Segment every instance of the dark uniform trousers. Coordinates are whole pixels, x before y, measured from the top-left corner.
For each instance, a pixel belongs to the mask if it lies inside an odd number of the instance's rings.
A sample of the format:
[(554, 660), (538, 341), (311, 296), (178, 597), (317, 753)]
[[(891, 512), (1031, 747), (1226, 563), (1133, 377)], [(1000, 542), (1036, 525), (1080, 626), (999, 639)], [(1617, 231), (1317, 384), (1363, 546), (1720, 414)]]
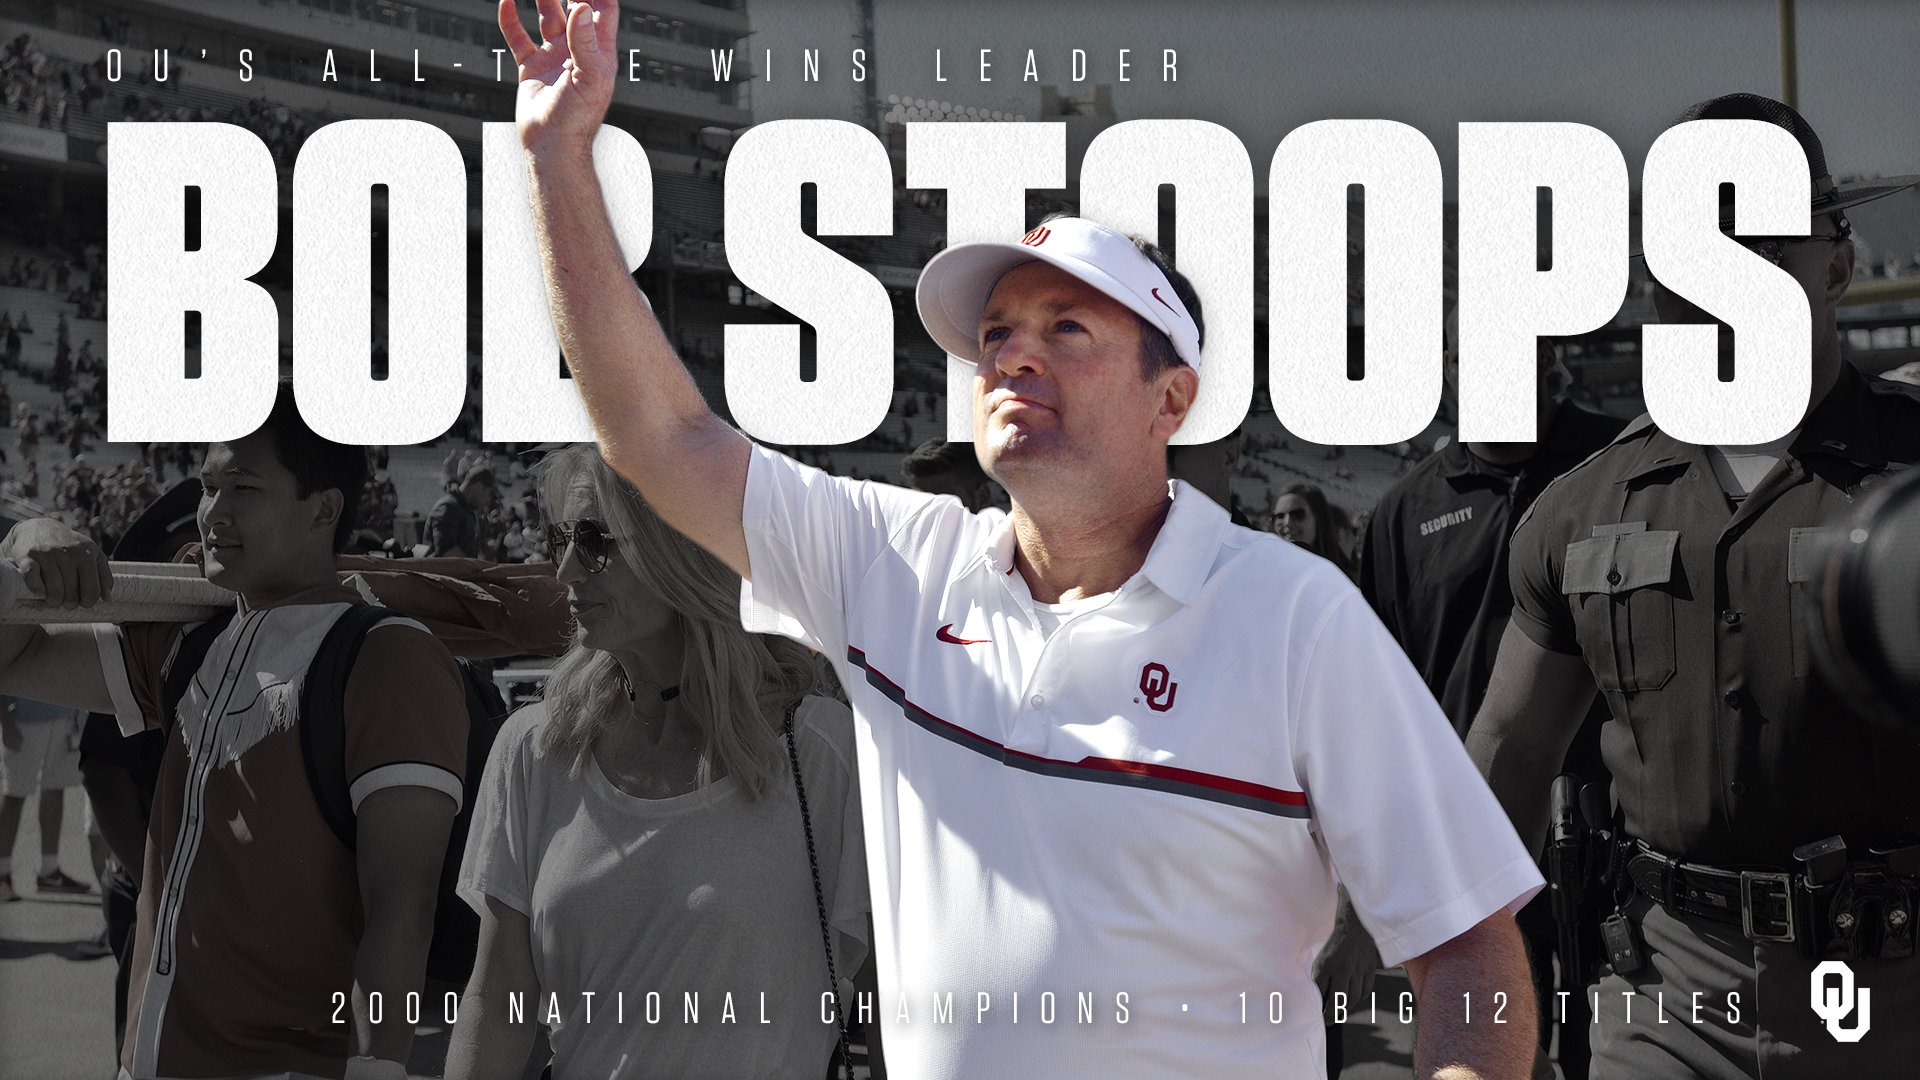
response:
[[(1627, 833), (1669, 858), (1718, 868), (1796, 871), (1791, 852), (1801, 844), (1841, 835), (1853, 852), (1920, 841), (1920, 733), (1855, 716), (1814, 664), (1806, 627), (1826, 549), (1854, 496), (1920, 457), (1920, 401), (1911, 388), (1877, 382), (1846, 366), (1833, 390), (1810, 413), (1782, 462), (1736, 508), (1729, 505), (1703, 448), (1677, 442), (1643, 422), (1547, 488), (1515, 531), (1510, 568), (1514, 624), (1542, 648), (1581, 656), (1610, 708), (1600, 742)], [(1641, 929), (1649, 966), (1600, 982), (1592, 1077), (1920, 1076), (1920, 965), (1912, 960), (1851, 960), (1859, 984), (1873, 990), (1871, 1031), (1856, 1044), (1836, 1041), (1814, 1010), (1810, 973), (1821, 958), (1802, 956), (1794, 943), (1750, 942), (1736, 925), (1676, 916), (1636, 893), (1628, 907)], [(1691, 994), (1702, 994), (1702, 1023), (1691, 1023)], [(1727, 993), (1738, 992), (1738, 1020), (1728, 1020)]]
[[(1814, 1009), (1813, 962), (1788, 942), (1749, 942), (1736, 926), (1672, 913), (1640, 895), (1627, 908), (1640, 927), (1651, 962), (1629, 978), (1606, 973), (1588, 999), (1597, 1009), (1591, 1036), (1593, 1080), (1699, 1077), (1705, 1080), (1818, 1080), (1920, 1076), (1915, 1030), (1920, 1023), (1920, 958), (1849, 961), (1857, 988), (1871, 991), (1868, 1032), (1856, 1043), (1840, 1043)], [(1857, 1010), (1838, 1021), (1848, 1031), (1861, 1023)]]

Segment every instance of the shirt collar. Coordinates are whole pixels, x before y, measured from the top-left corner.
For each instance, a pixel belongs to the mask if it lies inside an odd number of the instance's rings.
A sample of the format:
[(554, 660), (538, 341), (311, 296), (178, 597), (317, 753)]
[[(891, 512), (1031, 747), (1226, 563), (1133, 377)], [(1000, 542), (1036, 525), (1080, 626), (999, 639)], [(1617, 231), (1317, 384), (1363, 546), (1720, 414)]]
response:
[[(1807, 412), (1798, 434), (1787, 453), (1798, 460), (1811, 455), (1834, 456), (1870, 465), (1883, 465), (1887, 462), (1879, 442), (1879, 432), (1872, 422), (1872, 393), (1866, 377), (1850, 364), (1843, 364), (1836, 382), (1823, 400)], [(1673, 438), (1657, 428), (1643, 445), (1638, 459), (1621, 479), (1629, 481), (1665, 467), (1690, 462), (1702, 454), (1702, 448)]]
[(1168, 483), (1172, 506), (1152, 546), (1140, 573), (1171, 598), (1184, 605), (1196, 600), (1216, 560), (1223, 536), (1231, 521), (1228, 512), (1185, 481), (1173, 480)]
[[(1196, 599), (1214, 563), (1226, 529), (1231, 525), (1229, 513), (1185, 481), (1169, 480), (1169, 489), (1172, 505), (1137, 576), (1143, 576), (1164, 594), (1184, 605)], [(978, 554), (960, 565), (953, 577), (954, 581), (973, 573), (988, 571), (1003, 575), (1015, 572), (1015, 538), (1010, 514), (997, 523)]]
[(302, 588), (257, 605), (249, 605), (241, 596), (235, 595), (236, 610), (243, 615), (251, 611), (261, 611), (301, 605), (360, 602), (364, 599), (353, 587), (342, 583), (329, 585), (316, 585)]
[(1699, 446), (1674, 439), (1649, 421), (1648, 426), (1653, 428), (1651, 435), (1642, 443), (1637, 458), (1620, 478), (1622, 482), (1628, 482), (1661, 469), (1690, 463), (1703, 453)]
[(1448, 479), (1455, 479), (1479, 472), (1479, 460), (1466, 449), (1464, 443), (1457, 436), (1436, 452), (1435, 456), (1438, 460), (1438, 470), (1441, 476)]

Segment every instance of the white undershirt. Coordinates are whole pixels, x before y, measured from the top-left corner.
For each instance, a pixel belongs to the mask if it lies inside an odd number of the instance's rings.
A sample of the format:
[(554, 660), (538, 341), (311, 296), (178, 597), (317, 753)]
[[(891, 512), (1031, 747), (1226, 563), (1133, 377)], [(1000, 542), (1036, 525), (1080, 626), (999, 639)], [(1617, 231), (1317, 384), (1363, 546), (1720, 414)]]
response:
[(1115, 597), (1117, 590), (1104, 593), (1051, 604), (1042, 603), (1033, 598), (1024, 578), (1016, 571), (1011, 577), (1014, 594), (1024, 605), (1031, 614), (1042, 639), (1050, 638), (1059, 627), (1074, 615), (1106, 605)]
[(1797, 428), (1783, 437), (1766, 443), (1750, 445), (1707, 446), (1707, 455), (1716, 479), (1727, 496), (1737, 503), (1751, 493), (1779, 462), (1798, 434)]

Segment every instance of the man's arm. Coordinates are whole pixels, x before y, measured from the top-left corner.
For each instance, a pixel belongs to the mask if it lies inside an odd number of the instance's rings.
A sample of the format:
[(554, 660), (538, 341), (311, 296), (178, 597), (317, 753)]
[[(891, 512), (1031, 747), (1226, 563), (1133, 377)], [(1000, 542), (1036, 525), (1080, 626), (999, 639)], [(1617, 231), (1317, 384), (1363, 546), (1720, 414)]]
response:
[[(1502, 910), (1427, 953), (1408, 959), (1404, 966), (1413, 988), (1419, 1012), (1413, 1074), (1421, 1080), (1472, 1080), (1476, 1078), (1524, 1078), (1531, 1074), (1538, 1035), (1533, 986), (1523, 943), (1511, 915)], [(1505, 994), (1505, 1009), (1496, 1021), (1496, 992)]]
[[(352, 1004), (354, 1015), (353, 1054), (404, 1063), (410, 1050), (414, 1029), (401, 1016), (406, 993), (420, 990), (434, 921), (440, 868), (456, 810), (454, 802), (442, 791), (419, 786), (397, 786), (380, 789), (366, 796), (356, 812), (356, 869), (365, 921), (356, 956)], [(377, 1027), (368, 1020), (368, 994), (377, 991), (383, 996), (383, 1020)]]
[(742, 520), (750, 444), (711, 412), (625, 268), (593, 167), (592, 144), (611, 97), (618, 64), (615, 41), (619, 15), (616, 0), (592, 0), (563, 11), (559, 0), (538, 0), (541, 43), (536, 45), (521, 25), (513, 0), (501, 0), (498, 15), (504, 38), (520, 69), (516, 124), (528, 157), (531, 203), (557, 336), (607, 462), (634, 485), (662, 518), (745, 577), (750, 573)]
[(115, 709), (102, 672), (99, 648), (91, 625), (64, 624), (44, 627), (33, 625), (0, 625), (0, 695), (20, 697), (92, 712), (114, 713)]
[(96, 757), (83, 757), (80, 766), (83, 787), (94, 812), (95, 822), (113, 855), (138, 888), (143, 875), (146, 838), (146, 806), (128, 769), (119, 763)]
[(1597, 689), (1581, 655), (1551, 651), (1535, 642), (1517, 626), (1510, 624), (1502, 639), (1486, 697), (1469, 730), (1465, 747), (1514, 824), (1516, 832), (1537, 860), (1540, 855), (1549, 823), (1550, 786), (1586, 716)]
[[(0, 611), (9, 611), (25, 597), (41, 598), (47, 606), (63, 608), (89, 607), (112, 594), (112, 576), (105, 557), (91, 539), (51, 519), (38, 519), (17, 524), (0, 543)], [(97, 712), (114, 712), (92, 629), (87, 625), (67, 624), (47, 627), (31, 624), (0, 624), (0, 695), (15, 696)]]
[(567, 649), (573, 630), (565, 586), (557, 581), (553, 563), (487, 563), (469, 559), (419, 558), (397, 561), (369, 556), (338, 556), (336, 566), (357, 589), (372, 591), (372, 601), (422, 623), (453, 655), (469, 659), (499, 659), (535, 654), (556, 656)]

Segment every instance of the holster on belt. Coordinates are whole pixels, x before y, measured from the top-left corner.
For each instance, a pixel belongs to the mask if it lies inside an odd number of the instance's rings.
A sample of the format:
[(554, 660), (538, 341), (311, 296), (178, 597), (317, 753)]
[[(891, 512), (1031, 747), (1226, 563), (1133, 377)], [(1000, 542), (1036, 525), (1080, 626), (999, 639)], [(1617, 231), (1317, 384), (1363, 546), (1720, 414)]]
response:
[(1770, 868), (1724, 868), (1683, 861), (1662, 854), (1641, 841), (1623, 837), (1615, 845), (1616, 882), (1643, 893), (1673, 914), (1737, 926), (1748, 940), (1792, 943), (1804, 957), (1858, 959), (1914, 956), (1916, 903), (1920, 901), (1920, 845), (1873, 847), (1853, 853), (1839, 836), (1795, 848), (1796, 872)]

